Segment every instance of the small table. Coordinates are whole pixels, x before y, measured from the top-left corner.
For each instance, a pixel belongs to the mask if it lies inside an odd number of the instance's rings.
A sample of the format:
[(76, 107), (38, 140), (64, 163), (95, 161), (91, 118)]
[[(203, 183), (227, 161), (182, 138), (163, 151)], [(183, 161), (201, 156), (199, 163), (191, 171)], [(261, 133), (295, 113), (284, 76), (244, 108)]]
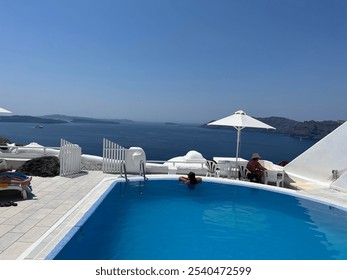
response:
[(213, 160), (216, 161), (220, 169), (220, 175), (222, 175), (227, 176), (228, 180), (232, 177), (236, 179), (237, 178), (239, 178), (239, 169), (236, 165), (242, 165), (246, 166), (248, 162), (248, 161), (242, 158), (238, 158), (237, 163), (235, 157), (213, 157)]

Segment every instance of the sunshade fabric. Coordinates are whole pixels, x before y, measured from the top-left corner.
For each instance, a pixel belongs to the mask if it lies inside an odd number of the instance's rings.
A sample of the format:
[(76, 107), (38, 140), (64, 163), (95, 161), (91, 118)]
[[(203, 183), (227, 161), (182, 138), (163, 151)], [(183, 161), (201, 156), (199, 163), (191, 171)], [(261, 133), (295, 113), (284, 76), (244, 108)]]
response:
[(5, 109), (0, 107), (0, 113), (13, 113), (10, 111)]
[(240, 110), (239, 110), (232, 115), (209, 123), (207, 124), (209, 125), (224, 126), (231, 126), (237, 129), (237, 136), (236, 157), (236, 164), (237, 164), (239, 156), (240, 145), (241, 139), (241, 131), (242, 129), (247, 127), (252, 128), (275, 129), (275, 128), (247, 115), (244, 111)]
[(248, 116), (245, 112), (240, 110), (240, 111), (235, 112), (235, 114), (229, 116), (212, 122), (207, 124), (209, 125), (230, 126), (242, 128), (246, 127), (257, 128), (271, 129), (275, 129), (275, 128), (260, 121), (252, 117)]

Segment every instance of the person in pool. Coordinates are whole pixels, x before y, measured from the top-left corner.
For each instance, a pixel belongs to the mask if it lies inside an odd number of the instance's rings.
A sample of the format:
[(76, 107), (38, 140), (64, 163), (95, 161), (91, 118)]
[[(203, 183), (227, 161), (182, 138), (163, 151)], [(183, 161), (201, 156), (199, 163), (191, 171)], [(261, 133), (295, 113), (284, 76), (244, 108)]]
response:
[(202, 178), (198, 177), (197, 178), (194, 172), (189, 172), (188, 177), (182, 177), (184, 176), (179, 177), (179, 179), (181, 182), (188, 183), (188, 184), (193, 186), (194, 185), (198, 183), (202, 182)]

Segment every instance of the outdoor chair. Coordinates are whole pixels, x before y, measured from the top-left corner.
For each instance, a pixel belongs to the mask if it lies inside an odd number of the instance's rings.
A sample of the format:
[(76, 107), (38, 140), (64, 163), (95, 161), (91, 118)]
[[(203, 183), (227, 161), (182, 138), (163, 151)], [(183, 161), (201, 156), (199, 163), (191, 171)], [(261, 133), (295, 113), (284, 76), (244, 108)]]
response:
[(205, 165), (206, 163), (207, 170), (206, 177), (210, 177), (214, 176), (215, 177), (219, 177), (220, 173), (220, 171), (218, 165), (215, 161), (211, 160), (206, 160)]
[(251, 174), (251, 172), (247, 169), (245, 165), (238, 165), (239, 175), (239, 179), (243, 180), (247, 180), (252, 181)]
[(276, 184), (277, 187), (283, 187), (284, 183), (284, 171), (272, 170), (265, 170), (264, 175), (264, 183), (267, 184), (272, 183)]

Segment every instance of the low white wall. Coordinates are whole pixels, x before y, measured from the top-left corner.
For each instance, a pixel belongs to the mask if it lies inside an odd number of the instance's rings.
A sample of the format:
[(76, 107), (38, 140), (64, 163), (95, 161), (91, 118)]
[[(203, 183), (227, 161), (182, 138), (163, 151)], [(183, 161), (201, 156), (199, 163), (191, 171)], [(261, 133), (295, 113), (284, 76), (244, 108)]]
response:
[(81, 157), (81, 162), (84, 164), (89, 164), (102, 165), (103, 161), (103, 158), (99, 156), (90, 155), (86, 154), (82, 154)]
[(50, 147), (46, 147), (39, 144), (35, 142), (33, 142), (29, 144), (24, 146), (15, 146), (10, 144), (8, 145), (10, 153), (15, 154), (28, 154), (26, 155), (35, 154), (39, 154), (42, 156), (50, 156), (55, 155), (53, 156), (58, 156), (60, 151), (60, 148), (55, 149)]
[(151, 163), (147, 162), (146, 165), (146, 174), (168, 174), (169, 172), (168, 166), (166, 166), (162, 164), (155, 163)]
[(169, 170), (172, 166), (174, 168), (176, 173), (179, 174), (188, 174), (189, 172), (193, 172), (197, 175), (206, 175), (207, 169), (206, 165), (205, 164), (206, 160), (202, 155), (202, 154), (194, 150), (190, 150), (186, 155), (173, 158), (169, 160), (164, 163), (164, 166), (167, 166)]

